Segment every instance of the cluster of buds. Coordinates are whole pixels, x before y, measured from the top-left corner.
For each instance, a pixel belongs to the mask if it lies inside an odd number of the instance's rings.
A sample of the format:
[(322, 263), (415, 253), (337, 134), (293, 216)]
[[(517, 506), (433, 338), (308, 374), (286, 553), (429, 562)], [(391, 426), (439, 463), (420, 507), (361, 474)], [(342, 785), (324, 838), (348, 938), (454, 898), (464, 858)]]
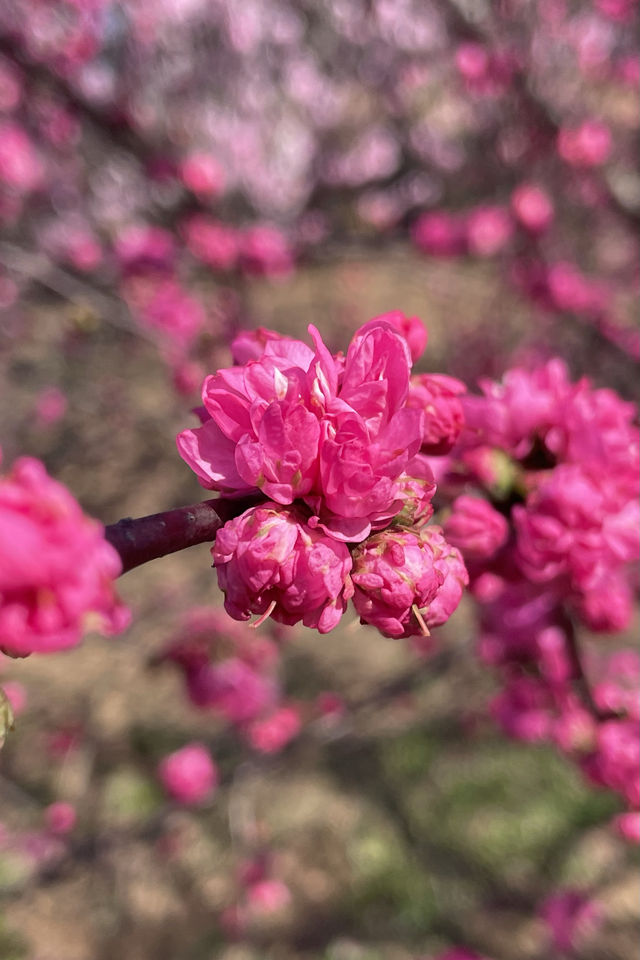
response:
[(410, 636), (428, 633), (428, 626), (445, 622), (456, 607), (468, 577), (459, 551), (445, 542), (439, 527), (428, 527), (435, 484), (425, 453), (446, 453), (462, 429), (462, 384), (446, 376), (411, 374), (412, 364), (427, 344), (421, 321), (393, 312), (371, 320), (356, 332), (345, 356), (330, 353), (315, 327), (308, 328), (315, 347), (262, 330), (241, 334), (232, 345), (237, 364), (206, 378), (203, 388), (202, 426), (179, 434), (177, 449), (205, 487), (232, 496), (255, 496), (257, 503), (219, 530), (212, 553), (228, 613), (239, 621), (255, 615), (291, 625), (299, 622), (325, 633), (337, 626), (351, 597), (363, 623), (375, 625), (387, 636)]
[(633, 650), (591, 657), (579, 654), (577, 629), (613, 635), (630, 627), (637, 584), (639, 457), (635, 407), (607, 389), (594, 389), (588, 381), (571, 382), (563, 362), (555, 359), (534, 370), (511, 369), (500, 382), (481, 381), (482, 396), (464, 396), (466, 426), (448, 462), (448, 475), (439, 489), (452, 495), (452, 512), (443, 524), (446, 537), (463, 552), (470, 573), (471, 589), (481, 609), (480, 658), (498, 668), (505, 686), (492, 705), (495, 717), (508, 734), (525, 741), (552, 741), (578, 764), (590, 781), (619, 792), (629, 810), (615, 822), (625, 837), (637, 839), (640, 823), (638, 780), (640, 757), (637, 691), (640, 678), (640, 660)]

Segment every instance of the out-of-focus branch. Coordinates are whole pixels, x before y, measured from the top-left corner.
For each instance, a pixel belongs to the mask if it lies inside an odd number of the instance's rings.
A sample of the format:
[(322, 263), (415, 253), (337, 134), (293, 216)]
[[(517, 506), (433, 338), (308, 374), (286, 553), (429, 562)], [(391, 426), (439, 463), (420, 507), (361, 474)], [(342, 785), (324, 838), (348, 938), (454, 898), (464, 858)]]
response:
[(12, 243), (2, 242), (0, 246), (0, 264), (7, 269), (19, 274), (36, 284), (71, 302), (85, 301), (109, 324), (155, 344), (156, 339), (133, 321), (124, 301), (98, 289), (93, 285), (70, 274), (56, 265), (43, 253), (32, 253)]

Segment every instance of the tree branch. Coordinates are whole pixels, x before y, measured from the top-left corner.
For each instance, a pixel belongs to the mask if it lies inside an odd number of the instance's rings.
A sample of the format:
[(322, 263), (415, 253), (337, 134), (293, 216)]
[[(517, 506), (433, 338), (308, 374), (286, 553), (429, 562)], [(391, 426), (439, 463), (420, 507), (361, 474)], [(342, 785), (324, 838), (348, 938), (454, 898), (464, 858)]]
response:
[(147, 562), (201, 543), (213, 541), (218, 530), (230, 519), (238, 515), (256, 502), (255, 498), (238, 500), (214, 499), (136, 519), (126, 518), (105, 527), (105, 537), (122, 558), (123, 574)]

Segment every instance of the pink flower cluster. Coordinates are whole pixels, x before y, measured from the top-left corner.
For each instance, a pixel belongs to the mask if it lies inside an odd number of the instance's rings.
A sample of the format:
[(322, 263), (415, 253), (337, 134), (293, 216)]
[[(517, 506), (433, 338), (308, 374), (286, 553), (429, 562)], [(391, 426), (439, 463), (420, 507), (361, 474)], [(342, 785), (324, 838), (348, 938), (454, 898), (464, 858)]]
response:
[(193, 608), (185, 617), (176, 635), (155, 661), (175, 663), (182, 670), (188, 697), (196, 708), (226, 720), (254, 750), (264, 753), (275, 753), (282, 749), (300, 731), (302, 723), (298, 706), (283, 700), (277, 674), (280, 657), (279, 647), (275, 640), (253, 631), (231, 619), (220, 610), (213, 608)]
[(0, 479), (0, 649), (13, 656), (25, 656), (31, 653), (56, 651), (77, 645), (86, 630), (95, 629), (107, 634), (121, 632), (129, 623), (129, 611), (118, 602), (112, 583), (121, 571), (121, 562), (117, 553), (105, 539), (100, 524), (84, 515), (79, 505), (66, 488), (49, 477), (43, 465), (35, 459), (23, 458), (16, 461), (11, 472)]
[[(462, 427), (461, 383), (434, 375), (411, 379), (412, 362), (424, 348), (426, 335), (419, 320), (394, 311), (368, 322), (355, 333), (345, 356), (331, 354), (314, 327), (309, 327), (314, 346), (261, 330), (240, 336), (233, 345), (238, 364), (206, 378), (203, 388), (203, 426), (181, 432), (177, 441), (180, 454), (205, 487), (233, 496), (246, 495), (266, 498), (223, 526), (212, 551), (227, 610), (235, 619), (246, 620), (254, 613), (289, 625), (300, 622), (326, 633), (337, 625), (351, 597), (362, 620), (395, 637), (425, 633), (428, 622), (443, 623), (456, 607), (467, 575), (459, 552), (444, 541), (440, 529), (427, 527), (435, 485), (424, 453), (450, 449)], [(389, 609), (389, 595), (394, 594), (392, 615)]]
[[(469, 568), (471, 590), (481, 607), (480, 656), (500, 670), (505, 687), (492, 704), (495, 717), (508, 734), (526, 741), (550, 740), (577, 763), (591, 781), (619, 792), (632, 812), (639, 809), (640, 742), (638, 737), (640, 660), (633, 650), (593, 658), (581, 653), (580, 626), (594, 632), (615, 633), (629, 628), (632, 619), (639, 552), (639, 503), (640, 461), (635, 407), (608, 389), (594, 389), (587, 380), (571, 383), (566, 367), (556, 359), (534, 370), (511, 369), (500, 382), (481, 381), (482, 396), (464, 396), (466, 426), (449, 460), (449, 474), (441, 488), (452, 496), (452, 511), (443, 524), (446, 538), (461, 550)], [(632, 821), (620, 822), (621, 833), (633, 836)]]

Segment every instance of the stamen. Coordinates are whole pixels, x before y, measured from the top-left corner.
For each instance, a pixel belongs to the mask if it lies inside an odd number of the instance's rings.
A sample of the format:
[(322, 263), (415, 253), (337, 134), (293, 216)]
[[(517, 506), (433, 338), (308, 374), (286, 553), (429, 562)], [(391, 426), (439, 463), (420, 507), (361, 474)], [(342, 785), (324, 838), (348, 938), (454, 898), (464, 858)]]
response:
[(262, 625), (269, 617), (275, 608), (277, 603), (277, 600), (272, 600), (267, 609), (258, 619), (249, 625), (251, 629), (256, 629)]
[(428, 637), (430, 636), (430, 632), (418, 607), (417, 604), (413, 604), (411, 608), (421, 629), (422, 635)]

